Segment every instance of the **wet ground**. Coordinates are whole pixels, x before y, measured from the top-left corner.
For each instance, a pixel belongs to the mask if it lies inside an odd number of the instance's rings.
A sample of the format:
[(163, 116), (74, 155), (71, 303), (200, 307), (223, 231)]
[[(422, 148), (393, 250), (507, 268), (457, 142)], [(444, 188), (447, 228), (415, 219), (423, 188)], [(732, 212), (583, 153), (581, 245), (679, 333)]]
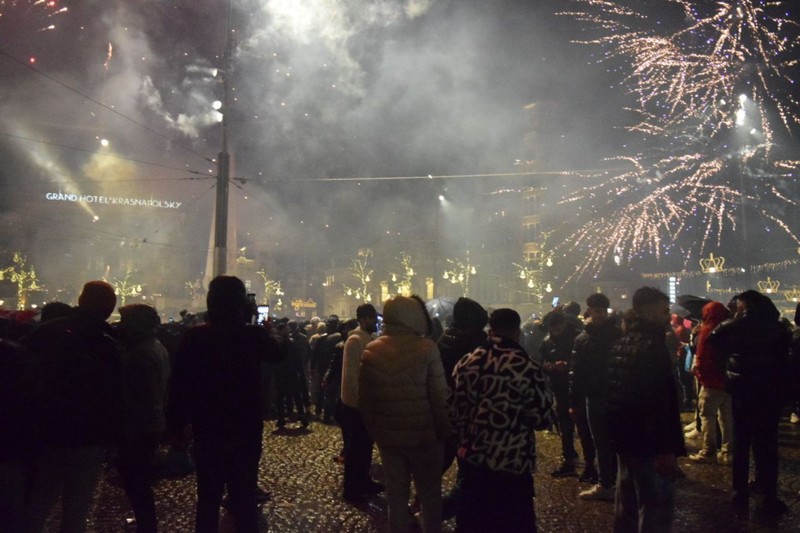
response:
[[(314, 422), (308, 430), (291, 427), (283, 433), (274, 432), (274, 421), (265, 423), (264, 452), (260, 466), (260, 484), (271, 492), (273, 498), (262, 506), (263, 532), (353, 532), (386, 530), (386, 503), (379, 495), (363, 508), (355, 508), (341, 500), (342, 466), (333, 460), (341, 446), (339, 428)], [(774, 528), (734, 517), (729, 507), (731, 467), (714, 464), (695, 464), (682, 457), (680, 464), (687, 477), (678, 484), (675, 527), (676, 532), (725, 532), (800, 531), (800, 425), (791, 425), (785, 417), (781, 425), (780, 497), (789, 505), (789, 513), (783, 516)], [(553, 479), (548, 473), (559, 465), (560, 437), (541, 431), (537, 436), (539, 455), (538, 471), (535, 477), (537, 518), (540, 532), (592, 532), (611, 531), (613, 503), (587, 502), (577, 499), (578, 492), (589, 487), (574, 478)], [(179, 478), (159, 480), (155, 487), (161, 532), (193, 532), (195, 487), (194, 475)], [(136, 530), (125, 524), (125, 519), (133, 516), (123, 490), (108, 482), (114, 472), (108, 471), (96, 492), (96, 504), (91, 512), (89, 530), (99, 532), (130, 532)], [(232, 526), (223, 512), (220, 531), (233, 531)], [(454, 467), (445, 476), (445, 488), (453, 483), (454, 473)], [(376, 452), (374, 470), (376, 477), (381, 477), (379, 459)], [(686, 440), (691, 453), (697, 450), (698, 440)], [(455, 521), (447, 521), (444, 531), (454, 531)]]

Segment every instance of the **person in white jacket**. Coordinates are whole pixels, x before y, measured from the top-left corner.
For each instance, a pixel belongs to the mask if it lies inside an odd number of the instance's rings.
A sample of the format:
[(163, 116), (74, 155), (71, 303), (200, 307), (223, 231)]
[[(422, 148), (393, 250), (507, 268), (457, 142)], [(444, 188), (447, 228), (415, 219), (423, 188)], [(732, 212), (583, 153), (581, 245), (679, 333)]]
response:
[(363, 503), (369, 495), (384, 491), (384, 486), (371, 479), (370, 472), (373, 444), (372, 438), (365, 427), (358, 406), (358, 385), (360, 362), (363, 351), (377, 330), (378, 318), (377, 311), (373, 305), (367, 303), (359, 306), (355, 312), (359, 326), (351, 331), (344, 345), (341, 384), (341, 423), (348, 436), (345, 452), (343, 491), (343, 498), (350, 503), (357, 504)]
[(413, 478), (421, 509), (423, 529), (426, 533), (441, 531), (441, 485), (444, 442), (451, 433), (447, 407), (447, 386), (438, 349), (434, 342), (424, 337), (427, 333), (429, 320), (421, 300), (397, 296), (384, 303), (384, 334), (368, 344), (361, 357), (358, 400), (363, 422), (378, 446), (385, 476), (389, 513), (389, 531), (394, 532), (407, 532), (411, 518), (407, 511), (410, 494), (410, 480)]

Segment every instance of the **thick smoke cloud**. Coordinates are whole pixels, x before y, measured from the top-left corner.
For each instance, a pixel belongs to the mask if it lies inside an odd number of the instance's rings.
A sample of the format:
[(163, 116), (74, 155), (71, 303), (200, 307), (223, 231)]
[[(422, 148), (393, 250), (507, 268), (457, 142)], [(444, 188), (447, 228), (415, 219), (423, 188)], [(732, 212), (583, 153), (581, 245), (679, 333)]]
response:
[[(564, 93), (576, 102), (554, 129), (586, 136), (611, 112), (599, 105), (586, 81), (603, 73), (578, 55), (555, 12), (560, 2), (421, 0), (344, 1), (236, 0), (231, 18), (235, 51), (228, 72), (224, 72), (227, 4), (213, 1), (90, 1), (72, 4), (55, 30), (42, 34), (11, 32), (0, 44), (15, 56), (37, 55), (36, 67), (82, 93), (75, 93), (7, 59), (0, 63), (5, 131), (26, 139), (4, 137), (0, 142), (6, 163), (1, 171), (4, 210), (0, 222), (12, 221), (15, 229), (5, 239), (4, 250), (26, 249), (43, 277), (53, 286), (75, 284), (86, 277), (121, 276), (127, 262), (146, 275), (149, 285), (181, 287), (205, 272), (214, 196), (214, 160), (221, 146), (218, 114), (211, 105), (221, 98), (221, 76), (227, 76), (233, 90), (229, 112), (230, 151), (234, 159), (231, 212), (237, 232), (232, 246), (247, 247), (247, 254), (259, 252), (274, 277), (289, 285), (303, 262), (310, 278), (331, 264), (343, 265), (362, 247), (400, 249), (433, 239), (437, 195), (445, 191), (456, 207), (438, 217), (453, 255), (493, 238), (483, 233), (485, 193), (504, 187), (522, 187), (526, 182), (495, 179), (373, 181), (371, 177), (498, 174), (514, 170), (513, 162), (524, 155), (524, 136), (530, 128), (524, 105)], [(44, 191), (172, 199), (184, 203), (179, 213), (90, 206), (90, 210), (44, 202)], [(548, 154), (553, 161), (580, 166), (600, 155), (565, 142), (562, 153)], [(329, 178), (365, 178), (361, 181), (310, 181)]]

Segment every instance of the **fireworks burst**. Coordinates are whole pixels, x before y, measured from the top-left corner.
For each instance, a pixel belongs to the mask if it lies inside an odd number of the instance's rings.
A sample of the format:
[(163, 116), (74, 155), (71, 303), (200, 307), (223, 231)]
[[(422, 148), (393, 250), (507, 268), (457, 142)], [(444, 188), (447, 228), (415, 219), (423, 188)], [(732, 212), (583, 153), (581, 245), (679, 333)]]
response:
[[(787, 16), (787, 1), (746, 0), (709, 2), (700, 0), (665, 0), (658, 14), (650, 15), (622, 3), (597, 0), (573, 0), (587, 6), (587, 10), (565, 13), (599, 28), (607, 35), (581, 42), (603, 46), (607, 58), (621, 57), (630, 60), (630, 71), (626, 80), (630, 91), (636, 95), (644, 120), (634, 128), (650, 133), (663, 133), (674, 127), (689, 125), (699, 128), (707, 135), (713, 135), (735, 125), (740, 94), (746, 94), (765, 113), (774, 109), (787, 130), (800, 123), (800, 102), (794, 95), (797, 79), (800, 48), (800, 25)], [(680, 23), (669, 19), (670, 8), (680, 8)], [(773, 133), (769, 120), (765, 120), (764, 136), (771, 138)], [(626, 2), (633, 7), (642, 2)]]
[(67, 12), (69, 8), (60, 4), (57, 0), (0, 0), (0, 24), (4, 25), (8, 24), (9, 28), (16, 27), (29, 27), (36, 31), (51, 31), (56, 29), (54, 17)]
[(777, 228), (794, 243), (800, 243), (790, 217), (783, 216), (797, 205), (787, 188), (797, 180), (798, 161), (778, 160), (773, 153), (778, 135), (791, 135), (800, 122), (800, 103), (794, 94), (800, 48), (800, 26), (788, 16), (787, 2), (748, 0), (707, 2), (696, 0), (664, 0), (658, 3), (576, 0), (584, 9), (565, 13), (602, 31), (601, 37), (579, 42), (602, 46), (605, 60), (624, 59), (630, 66), (623, 82), (636, 99), (640, 121), (629, 129), (649, 135), (657, 149), (636, 155), (611, 158), (630, 162), (632, 168), (591, 187), (586, 187), (562, 199), (563, 204), (588, 205), (591, 219), (560, 246), (584, 253), (576, 274), (597, 273), (611, 256), (617, 264), (647, 255), (658, 259), (675, 249), (687, 260), (712, 244), (720, 246), (723, 234), (742, 225), (742, 215), (760, 221), (767, 231)]

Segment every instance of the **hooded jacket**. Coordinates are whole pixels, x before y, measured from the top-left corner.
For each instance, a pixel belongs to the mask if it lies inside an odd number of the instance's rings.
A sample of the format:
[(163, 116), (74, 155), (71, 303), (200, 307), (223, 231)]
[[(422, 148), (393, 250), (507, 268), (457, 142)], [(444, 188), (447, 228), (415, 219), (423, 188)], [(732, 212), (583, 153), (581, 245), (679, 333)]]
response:
[(384, 304), (385, 334), (368, 344), (361, 356), (358, 392), (358, 404), (364, 423), (370, 434), (379, 446), (392, 447), (421, 447), (445, 440), (451, 434), (446, 403), (448, 391), (439, 352), (434, 342), (422, 336), (427, 328), (422, 308), (414, 299), (398, 296)]
[(702, 308), (702, 320), (697, 339), (695, 364), (696, 368), (695, 373), (701, 386), (716, 390), (725, 390), (725, 354), (709, 342), (710, 335), (720, 324), (728, 318), (728, 310), (721, 302), (710, 302)]
[(791, 340), (791, 334), (779, 321), (780, 314), (768, 297), (761, 295), (749, 306), (740, 318), (722, 324), (709, 336), (711, 344), (723, 351), (728, 358), (726, 370), (726, 388), (734, 397), (734, 405), (742, 401), (751, 406), (758, 405), (780, 405), (787, 399), (788, 377), (788, 356)]

